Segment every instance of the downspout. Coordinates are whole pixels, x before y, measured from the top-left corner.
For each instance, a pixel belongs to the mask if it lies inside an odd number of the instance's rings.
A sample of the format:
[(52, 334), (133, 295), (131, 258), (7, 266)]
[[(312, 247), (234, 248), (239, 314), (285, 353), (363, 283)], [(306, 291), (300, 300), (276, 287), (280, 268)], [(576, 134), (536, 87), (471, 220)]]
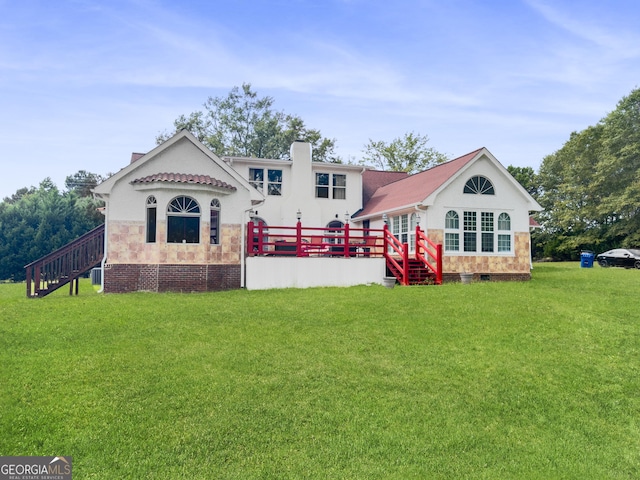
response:
[(103, 246), (104, 251), (102, 260), (100, 265), (101, 273), (101, 277), (100, 288), (97, 293), (104, 293), (104, 277), (105, 279), (104, 268), (106, 263), (107, 257), (107, 241), (108, 235), (107, 208), (106, 201), (105, 206), (102, 212), (105, 217), (104, 240), (104, 248)]

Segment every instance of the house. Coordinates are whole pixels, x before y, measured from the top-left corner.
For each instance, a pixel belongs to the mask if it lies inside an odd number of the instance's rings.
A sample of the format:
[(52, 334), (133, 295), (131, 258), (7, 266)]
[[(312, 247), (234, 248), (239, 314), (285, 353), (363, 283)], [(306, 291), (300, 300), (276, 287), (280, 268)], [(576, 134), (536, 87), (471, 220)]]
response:
[[(473, 273), (477, 279), (496, 280), (526, 280), (531, 276), (530, 212), (541, 211), (541, 207), (485, 147), (465, 155), (416, 174), (402, 177), (379, 186), (353, 220), (374, 228), (388, 223), (392, 234), (408, 244), (411, 251), (414, 247), (416, 225), (420, 225), (432, 241), (444, 245), (443, 270), (445, 279), (455, 279), (463, 272)], [(375, 183), (379, 178), (388, 176), (388, 172), (367, 171), (363, 173), (364, 183)]]
[(417, 226), (436, 244), (443, 244), (442, 271), (445, 278), (454, 279), (461, 272), (471, 272), (485, 279), (530, 279), (529, 213), (542, 209), (506, 170), (485, 148), (414, 175), (395, 172), (380, 172), (360, 166), (312, 162), (310, 143), (294, 142), (289, 160), (216, 156), (185, 129), (146, 154), (133, 154), (131, 163), (96, 187), (93, 194), (106, 201), (102, 287), (105, 292), (152, 291), (204, 291), (246, 287), (250, 289), (379, 283), (389, 272), (388, 258), (395, 253), (382, 235), (387, 231), (411, 252), (420, 248), (422, 236)]

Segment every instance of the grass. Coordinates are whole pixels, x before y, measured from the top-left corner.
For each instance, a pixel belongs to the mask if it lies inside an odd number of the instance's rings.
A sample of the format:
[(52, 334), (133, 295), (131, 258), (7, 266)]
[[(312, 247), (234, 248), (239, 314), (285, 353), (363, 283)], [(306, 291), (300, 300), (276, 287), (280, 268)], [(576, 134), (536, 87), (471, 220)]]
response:
[(75, 478), (214, 478), (219, 479), (340, 478), (619, 479), (640, 477), (640, 316), (638, 309), (640, 271), (617, 269), (580, 269), (577, 263), (536, 265), (531, 282), (452, 284), (436, 287), (360, 287), (246, 292), (242, 290), (207, 294), (157, 294), (97, 295), (89, 284), (82, 283), (79, 297), (69, 297), (66, 290), (42, 299), (26, 300), (23, 284), (0, 284), (0, 455), (72, 455)]

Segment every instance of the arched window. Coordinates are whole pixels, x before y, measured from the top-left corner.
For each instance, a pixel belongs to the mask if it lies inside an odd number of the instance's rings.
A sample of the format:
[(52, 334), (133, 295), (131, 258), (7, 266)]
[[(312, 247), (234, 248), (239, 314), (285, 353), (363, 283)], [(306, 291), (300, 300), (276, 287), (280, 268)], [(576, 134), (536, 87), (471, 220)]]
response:
[(155, 243), (156, 241), (157, 210), (157, 202), (155, 196), (149, 196), (146, 201), (146, 243)]
[(212, 199), (210, 207), (210, 244), (220, 244), (220, 237), (219, 233), (220, 227), (220, 211), (221, 207), (219, 199)]
[(451, 210), (446, 213), (445, 218), (445, 251), (459, 251), (460, 247), (460, 243), (459, 240), (460, 236), (459, 229), (459, 214), (455, 211)]
[(193, 198), (186, 196), (180, 196), (175, 198), (169, 203), (167, 211), (167, 243), (199, 243), (200, 217), (200, 208), (197, 202)]
[(481, 176), (474, 176), (467, 181), (464, 188), (463, 193), (468, 194), (494, 195), (495, 193), (494, 188), (490, 180), (485, 177)]
[(512, 243), (511, 238), (511, 231), (510, 218), (509, 214), (503, 212), (499, 215), (498, 220), (498, 252), (511, 252), (511, 247)]

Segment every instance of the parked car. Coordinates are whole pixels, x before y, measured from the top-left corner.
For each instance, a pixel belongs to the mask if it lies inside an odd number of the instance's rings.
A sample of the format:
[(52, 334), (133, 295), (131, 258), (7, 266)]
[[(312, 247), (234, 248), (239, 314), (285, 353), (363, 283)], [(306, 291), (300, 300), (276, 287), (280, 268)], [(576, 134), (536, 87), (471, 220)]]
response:
[(628, 268), (634, 267), (640, 270), (640, 249), (620, 249), (613, 249), (597, 255), (596, 260), (601, 267), (618, 266)]

